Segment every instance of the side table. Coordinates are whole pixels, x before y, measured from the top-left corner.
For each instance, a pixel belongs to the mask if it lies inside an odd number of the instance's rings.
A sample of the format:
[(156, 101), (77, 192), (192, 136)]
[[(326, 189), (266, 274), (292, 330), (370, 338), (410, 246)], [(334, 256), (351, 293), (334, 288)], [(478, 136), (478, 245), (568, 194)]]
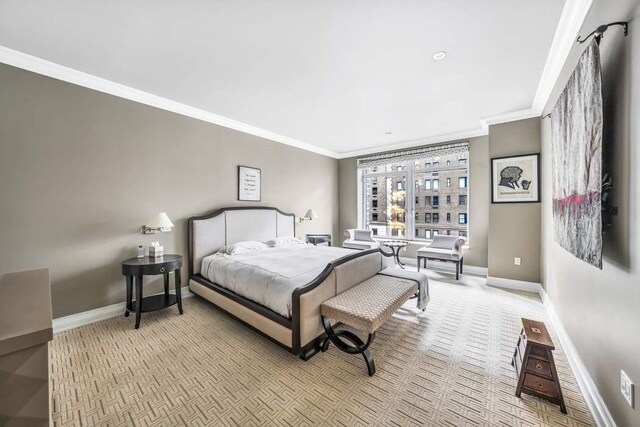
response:
[(323, 244), (327, 244), (328, 246), (332, 246), (331, 239), (331, 234), (306, 234), (306, 242), (315, 245), (315, 246)]
[[(182, 256), (169, 254), (162, 257), (155, 258), (151, 257), (137, 258), (133, 258), (123, 261), (122, 266), (122, 273), (126, 278), (126, 307), (125, 316), (128, 317), (130, 312), (136, 312), (135, 329), (139, 328), (141, 316), (141, 312), (149, 312), (159, 310), (177, 304), (180, 316), (183, 312), (181, 298), (181, 278)], [(164, 294), (153, 295), (147, 297), (143, 297), (143, 275), (158, 275), (160, 274), (164, 275)], [(169, 294), (169, 274), (174, 271), (174, 282), (175, 294)], [(132, 302), (133, 284), (135, 280), (135, 288), (136, 300)]]

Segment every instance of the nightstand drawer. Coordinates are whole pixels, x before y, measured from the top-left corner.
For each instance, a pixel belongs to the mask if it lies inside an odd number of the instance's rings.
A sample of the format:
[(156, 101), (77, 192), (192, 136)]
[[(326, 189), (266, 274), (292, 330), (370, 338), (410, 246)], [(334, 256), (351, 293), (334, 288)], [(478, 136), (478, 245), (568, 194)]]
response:
[(526, 372), (523, 385), (528, 388), (547, 395), (552, 396), (556, 396), (556, 388), (554, 382), (552, 381), (536, 375), (528, 373)]
[(529, 358), (526, 368), (529, 372), (548, 377), (552, 378), (551, 366), (548, 362), (540, 360), (533, 358)]

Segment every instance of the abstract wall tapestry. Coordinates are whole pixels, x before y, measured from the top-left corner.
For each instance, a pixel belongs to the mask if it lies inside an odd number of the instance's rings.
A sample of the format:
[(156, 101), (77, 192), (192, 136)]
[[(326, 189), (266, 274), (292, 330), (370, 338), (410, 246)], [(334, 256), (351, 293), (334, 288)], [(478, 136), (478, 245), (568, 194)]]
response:
[(562, 247), (578, 258), (598, 268), (602, 269), (602, 216), (601, 209), (602, 157), (602, 135), (603, 121), (600, 58), (598, 45), (594, 38), (582, 55), (576, 67), (551, 114), (552, 132), (552, 178), (553, 226), (554, 240)]

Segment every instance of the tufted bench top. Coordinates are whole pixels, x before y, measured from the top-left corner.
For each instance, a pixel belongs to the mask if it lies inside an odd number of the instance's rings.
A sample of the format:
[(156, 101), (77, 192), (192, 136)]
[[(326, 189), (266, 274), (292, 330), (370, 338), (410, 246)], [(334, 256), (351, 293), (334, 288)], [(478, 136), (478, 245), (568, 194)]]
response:
[(362, 331), (373, 333), (389, 318), (412, 296), (418, 291), (418, 283), (411, 280), (382, 275), (376, 275), (371, 278), (353, 287), (322, 303), (321, 308), (322, 315)]

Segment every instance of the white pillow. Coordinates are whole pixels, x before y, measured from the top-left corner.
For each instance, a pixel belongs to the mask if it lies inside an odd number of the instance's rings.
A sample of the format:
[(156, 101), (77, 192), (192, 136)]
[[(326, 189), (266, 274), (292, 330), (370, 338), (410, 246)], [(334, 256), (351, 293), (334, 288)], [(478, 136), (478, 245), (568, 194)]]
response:
[(223, 247), (217, 252), (223, 252), (229, 255), (236, 255), (253, 252), (259, 251), (269, 248), (266, 244), (256, 241), (242, 241), (244, 242), (239, 242)]
[(294, 245), (303, 244), (305, 243), (303, 241), (293, 236), (286, 236), (284, 237), (280, 237), (266, 241), (266, 245), (270, 247), (278, 247)]

